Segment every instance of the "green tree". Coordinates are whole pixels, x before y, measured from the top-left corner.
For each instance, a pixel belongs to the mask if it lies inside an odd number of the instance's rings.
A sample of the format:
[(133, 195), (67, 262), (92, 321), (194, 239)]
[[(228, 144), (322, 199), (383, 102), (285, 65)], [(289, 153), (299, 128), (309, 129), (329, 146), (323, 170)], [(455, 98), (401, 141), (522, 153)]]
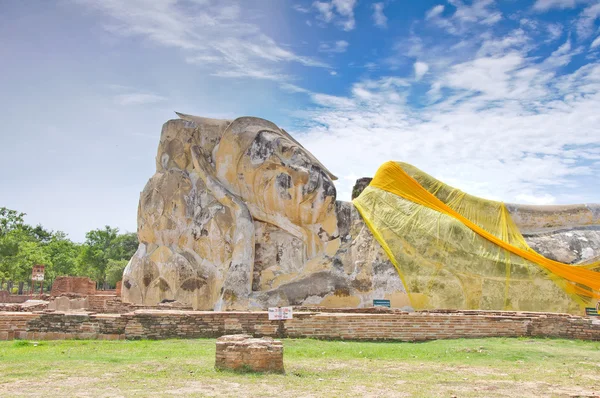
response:
[(25, 213), (21, 213), (14, 210), (9, 209), (5, 207), (0, 207), (0, 237), (5, 235), (11, 231), (21, 228), (24, 224), (24, 219)]
[(139, 245), (138, 236), (137, 238), (137, 233), (126, 233), (118, 235), (116, 243), (118, 247), (120, 259), (124, 259), (129, 260), (133, 256), (137, 249)]
[(107, 227), (90, 231), (86, 234), (86, 240), (84, 244), (73, 243), (61, 230), (56, 232), (46, 229), (40, 225), (33, 227), (24, 223), (25, 214), (5, 207), (0, 207), (0, 279), (8, 279), (17, 282), (26, 282), (30, 280), (32, 266), (36, 264), (45, 264), (45, 279), (50, 283), (58, 276), (64, 275), (71, 276), (88, 276), (100, 283), (106, 288), (108, 284), (113, 285), (120, 279), (125, 266), (137, 249), (138, 245), (137, 235), (133, 233), (119, 234), (119, 229)]
[(102, 284), (103, 288), (107, 288), (109, 283), (107, 276), (108, 266), (110, 260), (129, 260), (137, 248), (137, 238), (135, 234), (131, 233), (119, 235), (119, 229), (108, 226), (104, 227), (106, 228), (93, 230), (86, 234), (86, 241), (83, 248), (81, 257), (83, 266), (83, 272), (98, 282)]
[(51, 267), (46, 270), (46, 279), (52, 281), (58, 276), (75, 276), (82, 275), (82, 271), (80, 263), (80, 259), (82, 250), (82, 245), (75, 243), (68, 239), (67, 239), (65, 233), (59, 232), (54, 234), (50, 242), (47, 243), (45, 248), (50, 257)]
[(109, 286), (114, 287), (116, 286), (117, 282), (121, 280), (123, 275), (123, 272), (128, 263), (129, 260), (116, 260), (110, 259), (107, 265), (106, 276), (106, 280)]

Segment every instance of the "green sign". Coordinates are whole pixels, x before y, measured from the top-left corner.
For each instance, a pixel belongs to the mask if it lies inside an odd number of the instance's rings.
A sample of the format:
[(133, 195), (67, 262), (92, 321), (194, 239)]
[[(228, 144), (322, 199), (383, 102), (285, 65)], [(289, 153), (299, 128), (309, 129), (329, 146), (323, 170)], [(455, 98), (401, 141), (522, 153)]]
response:
[(587, 307), (586, 309), (585, 307), (586, 315), (591, 316), (600, 316), (600, 315), (596, 309), (592, 307)]
[(390, 308), (391, 306), (390, 300), (380, 299), (376, 299), (374, 300), (373, 301), (373, 306), (376, 307), (386, 307)]

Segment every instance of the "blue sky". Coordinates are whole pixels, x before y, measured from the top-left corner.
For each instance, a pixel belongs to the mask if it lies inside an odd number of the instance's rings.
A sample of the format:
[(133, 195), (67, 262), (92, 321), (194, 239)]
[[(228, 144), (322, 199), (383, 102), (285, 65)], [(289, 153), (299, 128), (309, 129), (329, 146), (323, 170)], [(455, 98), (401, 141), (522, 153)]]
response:
[(280, 0), (127, 0), (96, 0), (20, 1), (0, 0), (0, 119), (2, 123), (0, 147), (0, 205), (26, 212), (28, 222), (67, 232), (74, 240), (82, 241), (86, 231), (108, 225), (135, 232), (138, 195), (154, 171), (154, 160), (162, 123), (176, 116), (173, 111), (223, 118), (251, 115), (270, 119), (290, 132), (337, 175), (338, 199), (348, 200), (355, 178), (373, 175), (379, 165), (388, 160), (405, 160), (444, 181), (475, 195), (503, 201), (538, 204), (600, 202), (600, 1), (580, 0), (371, 1), (357, 0), (288, 1)]

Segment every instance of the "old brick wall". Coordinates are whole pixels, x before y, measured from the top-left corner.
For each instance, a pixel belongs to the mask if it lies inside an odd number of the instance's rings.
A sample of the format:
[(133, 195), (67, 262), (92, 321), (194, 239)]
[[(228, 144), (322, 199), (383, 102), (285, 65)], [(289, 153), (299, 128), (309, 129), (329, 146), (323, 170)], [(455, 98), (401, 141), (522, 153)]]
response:
[(0, 339), (26, 338), (31, 339), (93, 338), (112, 339), (151, 339), (217, 337), (229, 334), (249, 334), (255, 336), (361, 340), (370, 341), (388, 340), (403, 341), (418, 341), (455, 338), (508, 337), (530, 336), (535, 337), (558, 337), (600, 341), (600, 319), (596, 319), (560, 314), (470, 311), (445, 313), (428, 312), (406, 313), (332, 313), (300, 312), (294, 313), (294, 319), (285, 321), (269, 321), (267, 312), (212, 312), (165, 310), (140, 310), (123, 314), (17, 313), (5, 312), (0, 314)]
[(94, 294), (96, 295), (91, 295), (87, 297), (88, 301), (89, 309), (92, 312), (98, 312), (102, 313), (106, 312), (107, 306), (107, 302), (115, 299), (117, 296), (113, 294)]
[(96, 285), (94, 281), (86, 277), (59, 276), (53, 281), (51, 292), (51, 296), (59, 296), (63, 294), (73, 293), (83, 295), (92, 295), (96, 294)]
[(13, 295), (8, 292), (9, 291), (0, 290), (0, 303), (22, 303), (26, 301), (31, 298), (29, 295)]
[(29, 313), (18, 313), (6, 312), (4, 313), (0, 313), (0, 340), (11, 340), (17, 338), (22, 338), (21, 334), (27, 330), (29, 322), (38, 318), (40, 315)]

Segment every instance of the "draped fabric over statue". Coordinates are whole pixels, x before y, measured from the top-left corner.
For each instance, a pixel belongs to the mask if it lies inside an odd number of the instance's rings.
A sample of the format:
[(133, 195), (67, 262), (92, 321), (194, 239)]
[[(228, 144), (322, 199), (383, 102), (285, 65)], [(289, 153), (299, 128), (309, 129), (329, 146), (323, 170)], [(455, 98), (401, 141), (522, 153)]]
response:
[(503, 203), (474, 197), (441, 182), (410, 165), (398, 162), (388, 162), (380, 167), (370, 185), (353, 202), (397, 269), (415, 309), (445, 308), (566, 312), (579, 313), (582, 306), (589, 306), (600, 297), (600, 263), (581, 265), (564, 264), (544, 257), (529, 247)]

